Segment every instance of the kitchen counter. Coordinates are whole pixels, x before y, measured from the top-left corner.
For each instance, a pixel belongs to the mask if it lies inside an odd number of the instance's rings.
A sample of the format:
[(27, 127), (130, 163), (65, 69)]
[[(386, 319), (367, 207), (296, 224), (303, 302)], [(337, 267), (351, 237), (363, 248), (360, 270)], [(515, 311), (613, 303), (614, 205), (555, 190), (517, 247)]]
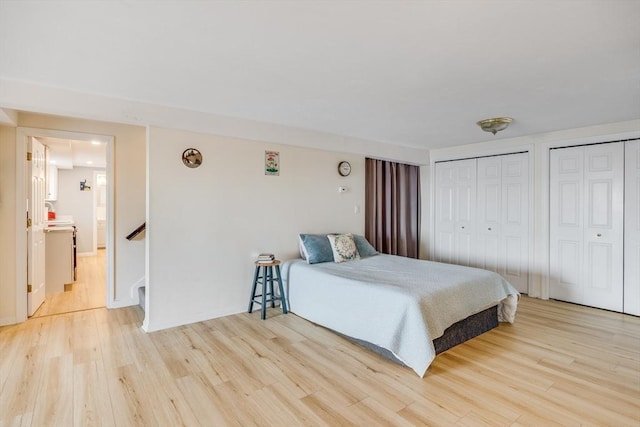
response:
[(69, 232), (69, 231), (73, 232), (75, 227), (73, 226), (68, 226), (48, 225), (44, 230), (44, 232)]
[(72, 215), (59, 215), (54, 219), (50, 219), (46, 221), (47, 227), (70, 226), (74, 226), (75, 224), (74, 220)]

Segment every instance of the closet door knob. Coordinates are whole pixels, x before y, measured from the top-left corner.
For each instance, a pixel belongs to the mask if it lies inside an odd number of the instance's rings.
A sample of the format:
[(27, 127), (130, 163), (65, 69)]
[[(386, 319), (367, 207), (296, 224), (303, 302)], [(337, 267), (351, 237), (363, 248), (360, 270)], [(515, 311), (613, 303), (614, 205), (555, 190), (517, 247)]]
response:
[(464, 229), (466, 227), (462, 226), (461, 225), (461, 229)]
[(490, 227), (488, 227), (488, 231), (491, 231), (493, 229)]
[(597, 233), (596, 235), (597, 237), (601, 237), (603, 235), (601, 233)]

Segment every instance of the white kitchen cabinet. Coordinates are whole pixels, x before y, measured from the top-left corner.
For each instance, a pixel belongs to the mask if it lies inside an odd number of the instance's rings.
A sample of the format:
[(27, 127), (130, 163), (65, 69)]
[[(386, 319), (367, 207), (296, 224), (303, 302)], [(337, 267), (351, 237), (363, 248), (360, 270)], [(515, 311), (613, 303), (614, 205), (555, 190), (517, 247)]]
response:
[(46, 232), (45, 248), (46, 256), (45, 254), (46, 263), (45, 294), (48, 296), (64, 291), (64, 285), (74, 281), (74, 254), (73, 227), (51, 227)]
[(58, 193), (58, 170), (57, 166), (50, 164), (47, 165), (46, 190), (46, 194), (45, 201), (56, 201)]

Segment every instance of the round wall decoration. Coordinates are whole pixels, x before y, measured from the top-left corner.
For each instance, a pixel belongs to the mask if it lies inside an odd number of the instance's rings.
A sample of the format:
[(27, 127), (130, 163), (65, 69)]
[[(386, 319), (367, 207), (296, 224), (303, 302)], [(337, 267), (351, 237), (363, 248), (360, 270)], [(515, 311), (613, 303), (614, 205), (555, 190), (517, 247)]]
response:
[(187, 148), (182, 154), (182, 160), (185, 166), (191, 168), (195, 168), (199, 167), (202, 163), (202, 154), (197, 149), (193, 148)]
[(348, 176), (351, 172), (351, 166), (349, 162), (345, 161), (341, 161), (338, 166), (338, 171), (340, 175), (344, 177)]

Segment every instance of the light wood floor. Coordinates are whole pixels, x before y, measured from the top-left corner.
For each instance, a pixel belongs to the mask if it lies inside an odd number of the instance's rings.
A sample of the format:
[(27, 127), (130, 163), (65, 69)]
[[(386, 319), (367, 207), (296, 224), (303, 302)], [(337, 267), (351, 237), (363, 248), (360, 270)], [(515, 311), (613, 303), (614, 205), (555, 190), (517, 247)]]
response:
[(0, 426), (88, 426), (92, 425), (143, 426), (298, 426), (376, 425), (387, 426), (432, 425), (452, 426), (577, 426), (581, 425), (640, 426), (640, 318), (557, 302), (522, 297), (515, 325), (504, 325), (438, 356), (423, 378), (292, 314), (284, 315), (270, 308), (268, 320), (260, 321), (259, 310), (251, 314), (240, 314), (148, 334), (140, 330), (143, 313), (138, 307), (111, 310), (99, 309), (31, 319), (19, 325), (0, 328)]
[(71, 284), (65, 285), (65, 291), (58, 293), (46, 298), (44, 303), (40, 307), (34, 314), (33, 317), (39, 317), (71, 312), (93, 308), (105, 307), (106, 303), (106, 254), (104, 249), (99, 249), (96, 256), (82, 256), (77, 258), (77, 280)]

